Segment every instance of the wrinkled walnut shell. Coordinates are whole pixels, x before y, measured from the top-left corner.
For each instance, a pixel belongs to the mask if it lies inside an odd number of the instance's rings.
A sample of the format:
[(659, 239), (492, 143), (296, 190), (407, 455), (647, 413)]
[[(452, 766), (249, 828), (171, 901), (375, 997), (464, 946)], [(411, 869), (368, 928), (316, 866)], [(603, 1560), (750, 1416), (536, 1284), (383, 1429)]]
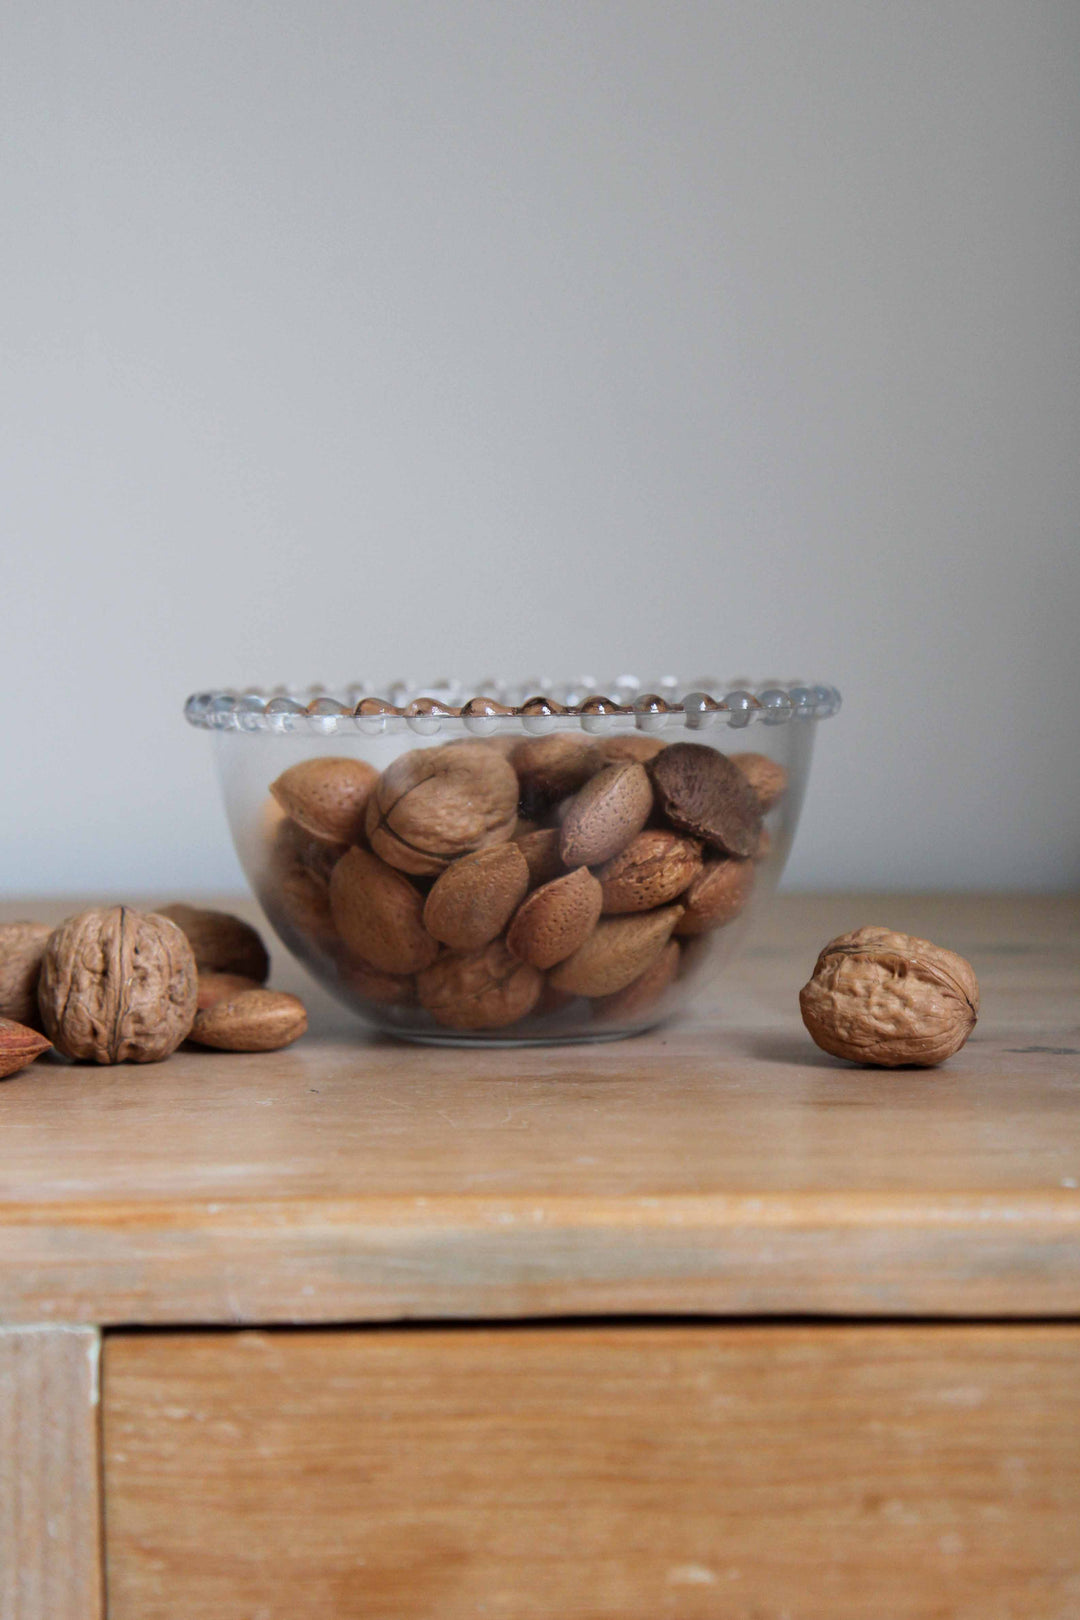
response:
[(192, 949), (180, 927), (169, 918), (120, 906), (86, 912), (67, 921), (51, 935), (44, 956), (39, 984), (39, 1006), (46, 1032), (63, 1056), (105, 1064), (158, 1061), (170, 1055), (189, 1034), (197, 1009), (197, 969)]
[(515, 829), (519, 791), (517, 775), (501, 752), (480, 741), (462, 741), (425, 749), (415, 749), (397, 758), (378, 779), (367, 806), (366, 831), (373, 851), (391, 866), (413, 875), (436, 875), (461, 855), (510, 840)]
[(52, 927), (27, 920), (0, 925), (0, 1017), (35, 1029), (40, 1028), (37, 989), (42, 959)]
[(979, 1001), (978, 985), (973, 969), (964, 958), (931, 942), (878, 927), (866, 927), (833, 940), (820, 953), (812, 978), (799, 994), (803, 1020), (814, 1041), (828, 1053), (866, 1066), (933, 1066), (946, 1060), (965, 1043), (976, 1023)]

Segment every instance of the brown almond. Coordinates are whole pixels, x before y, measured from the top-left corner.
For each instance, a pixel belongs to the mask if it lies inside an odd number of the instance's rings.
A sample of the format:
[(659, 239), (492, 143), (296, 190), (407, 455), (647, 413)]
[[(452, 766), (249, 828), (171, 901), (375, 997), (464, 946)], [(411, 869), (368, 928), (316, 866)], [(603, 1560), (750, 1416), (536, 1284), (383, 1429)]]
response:
[(622, 990), (612, 995), (595, 999), (592, 1004), (593, 1015), (596, 1020), (608, 1023), (634, 1021), (655, 1008), (676, 978), (680, 967), (681, 947), (676, 939), (671, 939), (652, 965)]
[(418, 975), (417, 985), (421, 1005), (443, 1026), (463, 1031), (502, 1028), (517, 1022), (533, 1011), (540, 997), (544, 984), (543, 975), (534, 968), (511, 955), (502, 940), (496, 940), (474, 952), (447, 955)]
[(507, 933), (506, 944), (511, 953), (539, 970), (545, 970), (568, 957), (582, 945), (594, 928), (600, 916), (603, 898), (600, 882), (583, 866), (538, 888), (520, 906)]
[(784, 766), (759, 753), (753, 752), (729, 754), (730, 761), (741, 771), (754, 793), (763, 814), (768, 812), (785, 793), (788, 785), (788, 774)]
[(594, 746), (599, 763), (605, 765), (631, 762), (648, 763), (668, 745), (659, 738), (636, 732), (618, 734), (599, 741)]
[(625, 988), (649, 968), (665, 947), (682, 913), (681, 905), (672, 905), (653, 912), (622, 917), (602, 918), (590, 935), (572, 956), (557, 965), (549, 974), (549, 982), (554, 988), (589, 997), (609, 996)]
[(378, 779), (378, 771), (366, 761), (350, 757), (318, 756), (290, 767), (270, 785), (270, 793), (289, 817), (314, 837), (334, 843), (351, 844), (362, 840), (367, 802)]
[(39, 1028), (40, 1020), (37, 998), (37, 985), (46, 945), (52, 931), (51, 925), (28, 921), (16, 921), (0, 925), (0, 1017), (31, 1028)]
[(182, 903), (174, 903), (157, 909), (157, 915), (165, 916), (178, 926), (189, 942), (198, 970), (240, 974), (262, 984), (269, 974), (269, 957), (259, 933), (240, 917), (213, 909), (193, 907)]
[(597, 875), (603, 890), (603, 910), (606, 915), (643, 911), (669, 903), (686, 889), (701, 869), (702, 861), (700, 845), (692, 839), (663, 829), (648, 829), (638, 834), (625, 848), (599, 869)]
[(684, 912), (674, 932), (681, 937), (695, 936), (727, 924), (742, 912), (754, 885), (756, 870), (752, 861), (723, 858), (708, 861), (682, 896)]
[(644, 826), (652, 809), (653, 795), (647, 771), (641, 763), (632, 762), (603, 767), (574, 797), (562, 823), (560, 847), (561, 858), (567, 867), (598, 865), (610, 859), (628, 844)]
[(509, 841), (515, 829), (519, 789), (515, 771), (499, 751), (481, 741), (463, 740), (444, 745), (411, 751), (399, 757), (380, 776), (367, 806), (366, 829), (372, 849), (394, 868), (416, 875), (437, 875), (455, 859), (476, 850)]
[(560, 852), (560, 828), (543, 828), (516, 834), (514, 842), (520, 850), (527, 864), (529, 875), (529, 885), (533, 888), (550, 881), (565, 871)]
[(221, 1050), (244, 1052), (261, 1052), (279, 1049), (290, 1044), (307, 1030), (307, 1015), (303, 1003), (295, 996), (258, 987), (219, 1001), (198, 1012), (188, 1038), (194, 1043)]
[(523, 799), (529, 804), (557, 799), (577, 791), (604, 763), (597, 755), (593, 741), (582, 733), (563, 731), (519, 741), (510, 757), (520, 781)]
[(220, 1001), (229, 999), (248, 990), (261, 988), (256, 980), (242, 975), (226, 973), (200, 972), (198, 976), (197, 999), (197, 1010), (205, 1010)]
[(357, 957), (347, 957), (338, 963), (338, 983), (347, 994), (380, 1005), (407, 1005), (416, 1001), (415, 977), (384, 972)]
[(383, 972), (409, 974), (428, 966), (438, 956), (439, 946), (422, 924), (424, 898), (407, 877), (367, 851), (354, 846), (335, 866), (330, 879), (330, 906), (337, 930), (348, 949)]
[(0, 1018), (0, 1078), (13, 1074), (27, 1067), (53, 1044), (39, 1031), (7, 1018)]
[(697, 743), (676, 743), (666, 748), (648, 765), (660, 809), (669, 823), (727, 854), (743, 857), (752, 855), (757, 847), (761, 823), (761, 811), (756, 796), (738, 767), (716, 749)]
[(457, 951), (474, 950), (494, 939), (502, 930), (528, 891), (529, 867), (520, 848), (513, 841), (465, 856), (454, 862), (437, 878), (428, 895), (423, 911), (423, 921), (429, 935)]

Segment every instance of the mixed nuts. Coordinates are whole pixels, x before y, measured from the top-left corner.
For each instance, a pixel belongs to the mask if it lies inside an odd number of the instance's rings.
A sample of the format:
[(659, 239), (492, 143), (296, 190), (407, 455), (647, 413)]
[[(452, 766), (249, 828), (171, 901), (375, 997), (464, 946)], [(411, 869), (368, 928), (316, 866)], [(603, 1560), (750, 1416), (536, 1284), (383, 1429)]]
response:
[(54, 928), (29, 921), (0, 926), (0, 1077), (16, 1073), (50, 1048), (70, 1059), (104, 1064), (156, 1062), (169, 1056), (185, 1041), (230, 1051), (269, 1051), (289, 1044), (307, 1029), (306, 1011), (297, 997), (264, 989), (270, 961), (258, 933), (248, 923), (226, 913), (176, 904), (148, 914), (123, 905), (87, 911)]
[(380, 773), (350, 757), (321, 756), (290, 767), (273, 782), (262, 822), (261, 901), (288, 944), (333, 976), (342, 998), (367, 1010), (376, 1022), (401, 1031), (510, 1032), (542, 1038), (598, 1025), (598, 1033), (651, 1023), (672, 1005), (672, 990), (694, 961), (681, 942), (726, 926), (744, 910), (769, 839), (762, 819), (787, 786), (785, 769), (759, 753), (728, 758), (712, 747), (633, 733), (599, 739), (566, 729), (543, 735), (466, 739), (407, 750)]

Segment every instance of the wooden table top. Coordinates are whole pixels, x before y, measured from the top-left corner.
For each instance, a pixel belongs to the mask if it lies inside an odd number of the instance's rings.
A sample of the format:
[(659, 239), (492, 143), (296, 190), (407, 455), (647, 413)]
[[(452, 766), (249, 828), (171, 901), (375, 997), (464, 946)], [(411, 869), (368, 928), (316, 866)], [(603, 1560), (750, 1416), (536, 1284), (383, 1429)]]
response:
[[(367, 1037), (277, 950), (273, 983), (303, 992), (312, 1012), (311, 1033), (291, 1049), (266, 1056), (181, 1051), (163, 1065), (96, 1069), (48, 1059), (0, 1084), (0, 1322), (290, 1322), (633, 1313), (1003, 1317), (1080, 1315), (1080, 905), (1076, 897), (834, 896), (777, 899), (703, 1018), (612, 1045), (514, 1050), (433, 1049)], [(982, 982), (982, 1018), (968, 1046), (939, 1071), (869, 1071), (838, 1063), (813, 1047), (800, 1022), (796, 995), (827, 938), (870, 921), (925, 935), (970, 957)], [(62, 918), (80, 902), (25, 902), (0, 907), (0, 917)]]

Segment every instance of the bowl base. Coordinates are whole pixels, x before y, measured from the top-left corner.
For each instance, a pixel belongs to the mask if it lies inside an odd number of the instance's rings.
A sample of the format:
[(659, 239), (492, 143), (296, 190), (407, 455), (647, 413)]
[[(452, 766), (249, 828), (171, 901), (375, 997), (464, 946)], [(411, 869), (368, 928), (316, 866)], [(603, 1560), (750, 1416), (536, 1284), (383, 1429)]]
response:
[(449, 1031), (442, 1033), (384, 1029), (383, 1033), (413, 1044), (432, 1046), (466, 1047), (475, 1049), (498, 1048), (544, 1047), (597, 1044), (632, 1038), (646, 1033), (659, 1025), (654, 1024), (626, 1030), (589, 1032), (571, 1035), (529, 1035), (497, 1037), (473, 1035)]

